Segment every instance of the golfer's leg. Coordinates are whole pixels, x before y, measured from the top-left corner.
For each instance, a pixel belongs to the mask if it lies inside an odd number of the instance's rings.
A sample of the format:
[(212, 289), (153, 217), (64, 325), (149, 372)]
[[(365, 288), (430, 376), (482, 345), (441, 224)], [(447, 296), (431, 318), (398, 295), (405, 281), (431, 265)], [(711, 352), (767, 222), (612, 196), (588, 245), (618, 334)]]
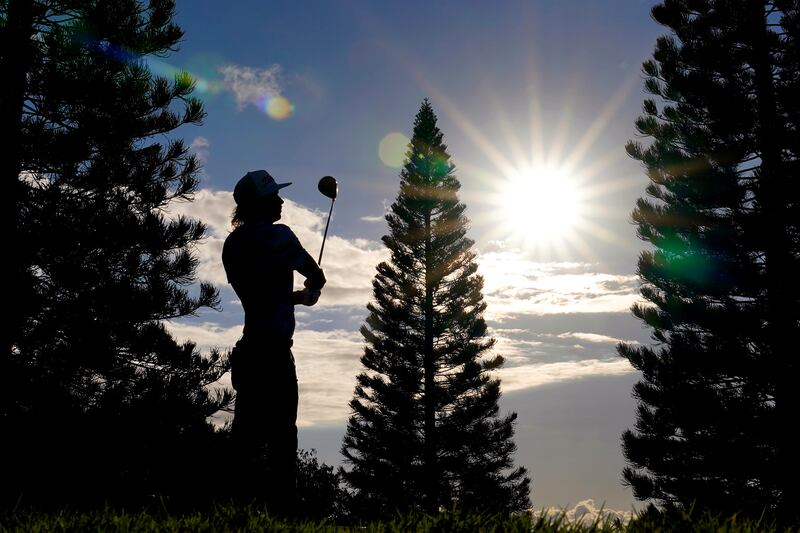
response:
[(266, 494), (265, 486), (267, 482), (264, 462), (267, 429), (264, 414), (267, 407), (262, 394), (255, 390), (240, 387), (237, 393), (233, 423), (231, 428), (235, 457), (233, 458), (237, 488), (236, 492), (239, 498), (245, 501), (263, 501)]
[(272, 487), (274, 508), (277, 513), (289, 516), (294, 514), (296, 507), (296, 478), (297, 430), (296, 424), (298, 401), (298, 386), (293, 359), (282, 378), (278, 388), (281, 393), (274, 406), (274, 430), (271, 434), (269, 443), (271, 468), (273, 480)]
[(255, 445), (251, 398), (241, 386), (236, 395), (234, 417), (231, 428), (231, 435), (233, 443), (233, 453), (232, 461), (235, 495), (240, 500), (249, 500), (254, 497), (251, 464), (255, 455)]

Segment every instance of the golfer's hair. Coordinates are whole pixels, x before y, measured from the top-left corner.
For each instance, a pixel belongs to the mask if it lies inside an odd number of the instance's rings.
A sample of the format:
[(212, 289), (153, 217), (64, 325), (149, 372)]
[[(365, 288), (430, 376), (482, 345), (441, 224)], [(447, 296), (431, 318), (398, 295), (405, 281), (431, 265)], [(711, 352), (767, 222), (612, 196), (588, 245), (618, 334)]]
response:
[(236, 228), (254, 223), (263, 218), (262, 209), (263, 209), (258, 201), (252, 201), (254, 202), (243, 203), (236, 206), (233, 211), (231, 223), (234, 228)]
[(247, 209), (243, 209), (242, 206), (237, 205), (234, 209), (232, 213), (231, 223), (234, 228), (240, 227), (246, 224), (247, 218), (248, 218), (246, 214)]
[(232, 214), (231, 224), (235, 228), (258, 222), (264, 219), (264, 212), (265, 204), (271, 201), (270, 195), (265, 197), (242, 203), (236, 205)]

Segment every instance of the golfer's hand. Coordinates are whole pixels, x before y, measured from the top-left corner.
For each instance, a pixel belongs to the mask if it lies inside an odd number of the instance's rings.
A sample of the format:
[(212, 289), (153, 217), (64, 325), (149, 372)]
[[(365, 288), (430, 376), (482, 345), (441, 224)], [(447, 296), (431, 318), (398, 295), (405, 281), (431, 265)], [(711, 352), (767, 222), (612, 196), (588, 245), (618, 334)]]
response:
[(303, 296), (302, 305), (311, 306), (315, 305), (319, 299), (322, 291), (312, 290), (308, 288), (304, 288), (301, 292)]
[(319, 291), (324, 286), (327, 281), (321, 269), (319, 271), (319, 275), (316, 279), (309, 276), (304, 281), (304, 286), (310, 289)]

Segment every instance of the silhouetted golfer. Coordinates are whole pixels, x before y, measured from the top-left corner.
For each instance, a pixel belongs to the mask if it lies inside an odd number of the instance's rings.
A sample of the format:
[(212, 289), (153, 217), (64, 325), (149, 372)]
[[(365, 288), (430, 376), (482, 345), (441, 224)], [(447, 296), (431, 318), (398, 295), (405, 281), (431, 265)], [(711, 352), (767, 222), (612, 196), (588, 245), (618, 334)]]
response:
[[(232, 431), (237, 455), (234, 459), (238, 472), (239, 492), (248, 498), (266, 497), (272, 511), (282, 514), (292, 514), (294, 510), (296, 486), (297, 419), (298, 391), (294, 360), (291, 350), (295, 326), (294, 305), (301, 304), (311, 306), (315, 304), (326, 281), (323, 272), (287, 226), (274, 223), (281, 218), (282, 200), (277, 192), (291, 183), (278, 184), (264, 169), (247, 173), (236, 185), (233, 194), (236, 204), (232, 222), (235, 228), (225, 241), (222, 256), (227, 278), (243, 305), (245, 316), (243, 335), (231, 354), (232, 384), (237, 393)], [(304, 291), (293, 291), (293, 274), (294, 270), (306, 277)], [(267, 478), (262, 466), (266, 458)]]

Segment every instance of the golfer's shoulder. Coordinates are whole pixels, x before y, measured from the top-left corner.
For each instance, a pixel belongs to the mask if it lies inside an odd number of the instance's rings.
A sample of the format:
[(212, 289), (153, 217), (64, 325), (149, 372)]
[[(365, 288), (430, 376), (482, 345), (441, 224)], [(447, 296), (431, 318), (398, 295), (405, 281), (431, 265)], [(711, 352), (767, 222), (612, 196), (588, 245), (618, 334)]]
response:
[(242, 244), (243, 239), (245, 236), (240, 226), (231, 231), (225, 239), (223, 246), (223, 257), (233, 252), (239, 248)]
[(262, 224), (257, 226), (247, 228), (243, 227), (238, 228), (228, 235), (224, 247), (232, 250), (241, 250), (264, 249), (276, 251), (295, 247), (299, 245), (299, 240), (288, 226), (281, 224)]
[(291, 229), (287, 226), (283, 224), (272, 224), (272, 238), (276, 240), (276, 242), (281, 242), (290, 243), (299, 242), (297, 237)]
[(288, 226), (281, 224), (264, 223), (248, 227), (242, 227), (238, 228), (228, 235), (227, 240), (233, 243), (246, 243), (249, 245), (259, 241), (280, 242), (286, 240), (296, 239), (295, 235)]

